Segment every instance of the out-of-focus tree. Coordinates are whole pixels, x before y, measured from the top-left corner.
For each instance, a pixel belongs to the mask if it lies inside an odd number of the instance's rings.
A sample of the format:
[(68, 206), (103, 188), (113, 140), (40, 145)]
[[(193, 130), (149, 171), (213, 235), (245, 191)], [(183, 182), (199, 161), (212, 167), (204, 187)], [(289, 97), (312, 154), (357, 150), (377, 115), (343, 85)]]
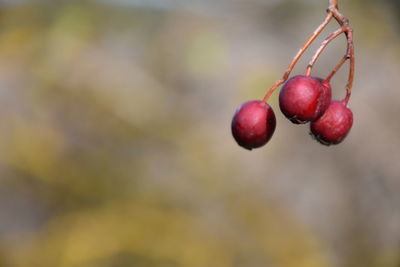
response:
[[(0, 2), (0, 235), (0, 266), (14, 267), (39, 266), (180, 266), (255, 267), (262, 266), (299, 267), (350, 266), (397, 267), (400, 261), (400, 169), (396, 161), (400, 157), (399, 124), (397, 119), (399, 92), (393, 85), (399, 83), (400, 50), (395, 11), (387, 2), (343, 1), (341, 8), (351, 17), (356, 36), (358, 63), (353, 97), (350, 103), (355, 114), (355, 125), (347, 140), (339, 147), (322, 148), (308, 137), (304, 127), (293, 127), (278, 113), (278, 124), (274, 139), (263, 149), (249, 153), (237, 147), (230, 134), (229, 123), (235, 107), (245, 98), (262, 97), (264, 89), (275, 81), (304, 37), (324, 15), (325, 3), (317, 1), (4, 1)], [(331, 68), (332, 60), (344, 50), (338, 42), (321, 60), (316, 71), (322, 73)], [(339, 73), (333, 85), (336, 94), (341, 95), (345, 73)], [(270, 103), (279, 111), (275, 94)]]

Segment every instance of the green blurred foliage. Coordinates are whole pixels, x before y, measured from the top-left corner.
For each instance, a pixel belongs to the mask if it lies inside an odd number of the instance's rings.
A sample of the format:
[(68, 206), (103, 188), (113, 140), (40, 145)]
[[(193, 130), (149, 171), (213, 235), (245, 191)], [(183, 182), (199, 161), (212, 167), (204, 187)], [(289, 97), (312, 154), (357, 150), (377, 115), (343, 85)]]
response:
[[(346, 162), (338, 160), (346, 151), (336, 150), (334, 156), (325, 156), (330, 150), (312, 150), (325, 155), (310, 156), (290, 151), (303, 151), (313, 141), (294, 141), (285, 125), (274, 137), (277, 141), (268, 145), (267, 152), (254, 152), (251, 157), (232, 142), (229, 131), (230, 116), (235, 106), (247, 98), (254, 98), (278, 77), (284, 65), (271, 55), (266, 63), (267, 53), (289, 58), (282, 45), (275, 27), (276, 17), (288, 12), (300, 20), (313, 12), (306, 9), (311, 7), (295, 1), (284, 1), (271, 6), (242, 2), (244, 17), (225, 16), (228, 11), (242, 13), (235, 9), (212, 12), (203, 6), (185, 9), (174, 6), (153, 6), (158, 1), (134, 1), (132, 6), (106, 1), (51, 1), (12, 3), (1, 3), (0, 36), (0, 103), (1, 113), (0, 148), (0, 265), (9, 267), (102, 266), (184, 266), (193, 267), (268, 266), (291, 267), (358, 266), (399, 266), (398, 246), (389, 244), (381, 250), (364, 235), (368, 228), (356, 227), (361, 217), (353, 218), (339, 195), (331, 203), (337, 203), (341, 217), (327, 224), (311, 223), (298, 214), (307, 214), (294, 206), (295, 195), (305, 189), (294, 180), (300, 177), (314, 177), (341, 180), (344, 188), (358, 188), (357, 184), (344, 183), (339, 177), (360, 176), (361, 170), (356, 163), (351, 169)], [(371, 37), (364, 46), (372, 51), (382, 46), (379, 40), (391, 38), (390, 51), (398, 51), (398, 38), (390, 20), (362, 21), (363, 11), (380, 19), (387, 6), (377, 9), (360, 1), (354, 4), (360, 10), (349, 12), (355, 19), (360, 38), (364, 38), (372, 32), (377, 39)], [(374, 171), (389, 179), (394, 177), (399, 168), (387, 169), (379, 165)], [(291, 28), (294, 18), (288, 15), (282, 22), (282, 31), (289, 35), (296, 31)], [(298, 172), (304, 166), (310, 167), (309, 159), (322, 161), (318, 170)], [(318, 196), (309, 200), (324, 203), (324, 191), (339, 185), (327, 183)], [(317, 24), (319, 17), (307, 25), (298, 24), (305, 33)], [(349, 150), (359, 151), (356, 138), (342, 146), (350, 146)], [(338, 240), (325, 237), (320, 231), (338, 233)], [(254, 35), (263, 37), (257, 47), (254, 40), (245, 38)], [(320, 215), (317, 211), (308, 217), (318, 222)], [(256, 52), (265, 45), (267, 50), (263, 56)], [(270, 102), (278, 112), (275, 95)], [(331, 249), (344, 246), (347, 253)], [(314, 3), (316, 11), (324, 5)], [(336, 173), (328, 160), (339, 169)], [(327, 231), (316, 229), (317, 224)]]

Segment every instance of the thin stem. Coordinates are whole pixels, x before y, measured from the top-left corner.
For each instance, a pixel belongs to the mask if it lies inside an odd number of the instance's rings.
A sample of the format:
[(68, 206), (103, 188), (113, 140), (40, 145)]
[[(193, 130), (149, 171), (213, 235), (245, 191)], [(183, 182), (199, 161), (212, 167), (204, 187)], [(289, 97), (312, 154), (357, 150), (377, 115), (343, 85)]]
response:
[(332, 71), (329, 76), (325, 79), (325, 81), (330, 82), (331, 79), (342, 66), (348, 59), (349, 58), (345, 55), (338, 64)]
[(281, 79), (276, 82), (267, 92), (263, 98), (263, 102), (266, 102), (272, 93), (282, 84), (287, 80), (291, 72), (300, 58), (311, 44), (327, 25), (333, 17), (337, 21), (341, 28), (330, 35), (321, 45), (315, 54), (307, 67), (306, 74), (308, 76), (310, 75), (313, 66), (318, 58), (329, 43), (342, 33), (345, 33), (347, 41), (347, 49), (346, 54), (326, 79), (328, 82), (349, 58), (350, 60), (348, 81), (346, 85), (346, 97), (342, 100), (347, 104), (351, 95), (351, 90), (354, 78), (355, 62), (353, 38), (352, 29), (349, 25), (349, 20), (340, 13), (338, 9), (338, 0), (329, 0), (329, 6), (327, 10), (328, 14), (322, 23), (314, 32), (299, 50)]
[(263, 102), (266, 102), (275, 89), (282, 84), (287, 80), (291, 72), (300, 58), (304, 53), (306, 50), (310, 45), (317, 37), (327, 25), (333, 17), (333, 16), (332, 12), (328, 11), (328, 13), (322, 24), (318, 26), (318, 27), (304, 44), (295, 56), (288, 68), (280, 80), (279, 80), (270, 88), (266, 94), (263, 99)]
[(314, 65), (318, 58), (326, 47), (327, 47), (329, 43), (337, 37), (344, 32), (344, 28), (342, 27), (331, 34), (324, 40), (319, 48), (316, 52), (313, 57), (309, 63), (307, 67), (306, 74), (306, 76), (310, 76), (311, 72), (312, 69)]
[(338, 1), (336, 0), (329, 0), (329, 4), (332, 8), (333, 7), (337, 9), (338, 7)]
[(348, 82), (346, 86), (346, 96), (344, 100), (343, 101), (347, 104), (349, 100), (351, 95), (351, 91), (353, 83), (354, 78), (355, 66), (355, 57), (354, 53), (353, 32), (350, 26), (346, 35), (348, 40), (348, 48), (347, 57), (350, 59), (349, 70)]
[[(346, 105), (350, 98), (354, 78), (355, 66), (354, 44), (353, 41), (353, 31), (349, 24), (349, 20), (340, 13), (338, 9), (338, 0), (329, 0), (329, 6), (328, 11), (332, 13), (336, 21), (338, 22), (342, 29), (342, 32), (345, 32), (346, 37), (347, 41), (347, 50), (345, 55), (339, 63), (325, 80), (329, 82), (331, 79), (349, 58), (350, 59), (348, 80), (346, 86), (346, 97), (342, 100)], [(307, 67), (307, 73), (311, 72), (311, 68)], [(325, 48), (323, 46), (322, 50)], [(319, 54), (317, 57), (318, 58)]]
[(328, 9), (333, 15), (336, 20), (339, 24), (341, 26), (348, 26), (349, 21), (348, 20), (348, 19), (341, 14), (338, 9), (338, 5), (337, 0), (330, 0), (330, 5)]
[(355, 63), (354, 51), (353, 34), (353, 29), (346, 25), (347, 26), (342, 26), (343, 32), (345, 32), (347, 40), (347, 49), (346, 53), (339, 63), (333, 70), (325, 80), (329, 82), (336, 73), (343, 65), (348, 59), (350, 59), (349, 70), (349, 75), (347, 80), (346, 89), (346, 95), (344, 99), (342, 101), (346, 104), (349, 102), (351, 94), (351, 89), (353, 86), (354, 75)]
[[(345, 55), (338, 64), (332, 71), (329, 75), (325, 80), (329, 83), (331, 79), (342, 66), (348, 59), (352, 59), (353, 63), (351, 64), (354, 64), (354, 46), (352, 40), (352, 30), (351, 28), (347, 26), (348, 27), (343, 27), (345, 34), (346, 32), (347, 44), (347, 50)], [(350, 65), (350, 71), (354, 72), (354, 65), (352, 68)], [(354, 78), (352, 77), (348, 77), (352, 79)]]

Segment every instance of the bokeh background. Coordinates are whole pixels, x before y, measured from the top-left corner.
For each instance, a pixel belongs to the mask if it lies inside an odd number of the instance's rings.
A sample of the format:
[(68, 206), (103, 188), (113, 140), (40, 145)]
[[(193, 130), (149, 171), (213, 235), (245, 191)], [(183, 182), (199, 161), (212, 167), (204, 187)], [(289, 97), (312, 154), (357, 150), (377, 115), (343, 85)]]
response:
[[(236, 107), (244, 101), (263, 97), (265, 92), (284, 72), (297, 50), (324, 18), (327, 1), (312, 0), (143, 0), (43, 1), (1, 0), (0, 9), (0, 266), (11, 267), (130, 267), (371, 267), (400, 267), (400, 74), (400, 1), (339, 1), (341, 9), (354, 27), (357, 65), (353, 94), (350, 102), (355, 118), (351, 133), (341, 145), (326, 147), (319, 144), (309, 136), (308, 125), (293, 125), (280, 114), (275, 92), (269, 100), (277, 115), (277, 129), (271, 141), (264, 147), (250, 152), (237, 146), (230, 134), (230, 122)], [(312, 74), (325, 77), (345, 53), (345, 39), (341, 36), (332, 43), (317, 63)], [(333, 21), (294, 69), (293, 74), (303, 74), (308, 61), (320, 43), (337, 25)], [(346, 65), (332, 81), (335, 98), (343, 98), (347, 74)]]

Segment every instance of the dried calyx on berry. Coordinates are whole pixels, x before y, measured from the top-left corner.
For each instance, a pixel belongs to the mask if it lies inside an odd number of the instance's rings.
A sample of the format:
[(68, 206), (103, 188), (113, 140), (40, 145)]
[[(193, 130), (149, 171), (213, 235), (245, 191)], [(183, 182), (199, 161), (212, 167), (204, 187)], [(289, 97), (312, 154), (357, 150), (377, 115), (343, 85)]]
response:
[[(329, 0), (329, 5), (325, 19), (304, 44), (292, 61), (284, 75), (267, 92), (262, 101), (256, 100), (247, 102), (238, 108), (233, 118), (231, 126), (233, 137), (239, 145), (249, 150), (263, 146), (269, 141), (275, 131), (276, 121), (273, 110), (267, 103), (270, 96), (278, 87), (284, 83), (279, 96), (279, 105), (282, 112), (289, 120), (296, 124), (310, 123), (311, 135), (322, 144), (326, 145), (337, 144), (343, 141), (351, 129), (353, 121), (353, 115), (347, 105), (351, 95), (351, 90), (354, 76), (355, 60), (354, 55), (353, 32), (348, 20), (338, 11), (338, 0)], [(320, 55), (329, 43), (343, 33), (347, 41), (347, 49), (345, 54), (329, 75), (324, 79), (310, 76), (312, 69)], [(333, 18), (338, 22), (340, 28), (329, 35), (317, 50), (307, 66), (305, 75), (294, 76), (288, 80), (291, 72), (300, 58), (316, 38), (325, 28)], [(332, 101), (330, 80), (346, 61), (349, 61), (349, 72), (345, 98), (340, 101)]]

